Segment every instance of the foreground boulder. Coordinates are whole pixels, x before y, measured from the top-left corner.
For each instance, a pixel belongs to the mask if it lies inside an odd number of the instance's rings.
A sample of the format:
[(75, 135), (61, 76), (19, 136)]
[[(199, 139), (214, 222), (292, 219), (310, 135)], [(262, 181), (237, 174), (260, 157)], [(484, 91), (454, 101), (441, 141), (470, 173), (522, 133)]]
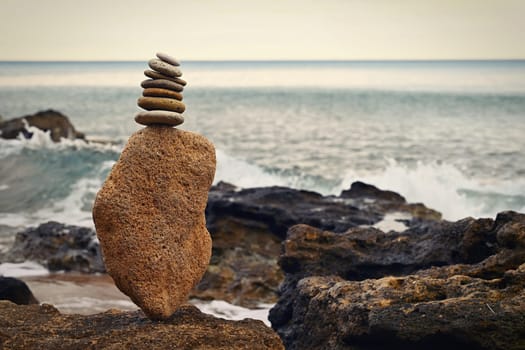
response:
[(5, 261), (16, 262), (22, 262), (28, 260), (35, 261), (45, 266), (51, 271), (74, 271), (90, 273), (104, 272), (105, 270), (100, 251), (99, 242), (93, 229), (63, 224), (51, 221), (34, 228), (32, 227), (28, 228), (16, 234), (15, 242), (4, 258)]
[(59, 112), (49, 109), (51, 110), (40, 111), (33, 115), (28, 115), (4, 121), (0, 121), (0, 137), (7, 139), (16, 139), (21, 134), (26, 138), (31, 138), (33, 134), (27, 129), (27, 126), (32, 126), (50, 133), (50, 138), (55, 142), (59, 142), (61, 138), (72, 139), (85, 139), (85, 135), (83, 133), (76, 131), (68, 117)]
[(10, 277), (6, 277), (0, 276), (0, 300), (7, 300), (19, 305), (39, 304), (37, 299), (36, 299), (31, 291), (25, 282), (16, 278)]
[(201, 313), (195, 306), (184, 305), (169, 319), (164, 322), (151, 321), (141, 312), (121, 312), (113, 310), (94, 315), (62, 315), (51, 305), (18, 306), (9, 302), (0, 302), (0, 348), (8, 349), (178, 349), (284, 349), (278, 336), (261, 321), (249, 319), (241, 321), (229, 321)]
[(379, 349), (383, 348), (396, 349), (522, 349), (525, 343), (525, 215), (512, 212), (499, 213), (496, 220), (468, 218), (454, 223), (442, 222), (414, 228), (401, 233), (384, 233), (376, 229), (356, 228), (339, 235), (304, 225), (292, 226), (284, 243), (284, 252), (279, 262), (285, 273), (279, 301), (270, 313), (270, 320), (288, 349)]
[(120, 290), (127, 295), (152, 319), (166, 319), (186, 300), (191, 289), (199, 282), (207, 268), (211, 254), (211, 239), (207, 230), (204, 212), (206, 206), (208, 191), (212, 183), (215, 171), (215, 150), (213, 145), (201, 135), (165, 126), (149, 126), (132, 135), (96, 198), (93, 209), (93, 217), (102, 249), (106, 268)]

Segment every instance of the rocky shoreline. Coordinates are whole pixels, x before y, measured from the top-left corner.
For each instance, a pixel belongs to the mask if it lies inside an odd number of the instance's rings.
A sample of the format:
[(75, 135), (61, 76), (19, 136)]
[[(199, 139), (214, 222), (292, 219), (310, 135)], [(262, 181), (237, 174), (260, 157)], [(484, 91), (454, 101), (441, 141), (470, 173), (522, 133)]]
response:
[[(494, 220), (468, 218), (455, 222), (442, 221), (439, 213), (420, 204), (409, 204), (398, 194), (358, 182), (339, 196), (323, 196), (316, 193), (279, 187), (240, 189), (224, 182), (211, 188), (206, 213), (207, 225), (213, 239), (213, 255), (205, 276), (189, 296), (206, 300), (225, 300), (231, 303), (253, 308), (262, 303), (277, 303), (270, 313), (270, 321), (288, 349), (338, 349), (419, 348), (520, 349), (525, 343), (525, 214), (502, 212)], [(1, 261), (36, 260), (52, 271), (60, 270), (99, 273), (105, 271), (94, 230), (50, 222), (18, 233), (14, 244)], [(385, 232), (373, 227), (392, 212), (405, 214), (404, 230)]]
[[(275, 333), (259, 321), (227, 321), (202, 314), (192, 306), (184, 306), (165, 323), (148, 321), (141, 312), (112, 310), (94, 315), (63, 315), (50, 305), (18, 305), (0, 301), (0, 348), (79, 347), (105, 348), (125, 344), (139, 349), (152, 344), (162, 348), (225, 348), (281, 349), (304, 349), (525, 349), (525, 215), (511, 211), (499, 213), (496, 218), (475, 219), (467, 218), (454, 222), (443, 220), (440, 213), (420, 203), (409, 203), (400, 194), (356, 181), (338, 196), (326, 196), (313, 192), (282, 187), (240, 188), (221, 182), (210, 189), (206, 209), (206, 226), (213, 240), (211, 261), (201, 281), (190, 293), (189, 297), (204, 300), (221, 300), (244, 307), (255, 308), (262, 304), (274, 304), (269, 317)], [(94, 229), (51, 222), (17, 232), (12, 248), (0, 252), (0, 263), (36, 261), (52, 272), (66, 271), (89, 275), (106, 273), (99, 242)], [(63, 137), (85, 138), (65, 123), (64, 130), (49, 133), (53, 140)], [(17, 132), (29, 137), (24, 122), (16, 121)]]

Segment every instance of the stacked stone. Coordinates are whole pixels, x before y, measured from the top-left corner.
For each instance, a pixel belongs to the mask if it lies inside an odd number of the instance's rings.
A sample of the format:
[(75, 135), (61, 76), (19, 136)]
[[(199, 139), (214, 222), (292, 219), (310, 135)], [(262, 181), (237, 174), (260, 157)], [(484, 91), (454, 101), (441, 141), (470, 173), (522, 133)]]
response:
[(151, 69), (145, 70), (144, 74), (149, 78), (141, 83), (143, 89), (143, 96), (138, 99), (138, 106), (146, 110), (138, 113), (135, 117), (136, 122), (143, 125), (163, 125), (176, 126), (181, 124), (185, 121), (182, 115), (186, 107), (182, 101), (182, 92), (186, 83), (181, 77), (180, 62), (176, 59), (166, 54), (160, 53), (156, 53), (157, 58), (150, 59), (148, 64)]

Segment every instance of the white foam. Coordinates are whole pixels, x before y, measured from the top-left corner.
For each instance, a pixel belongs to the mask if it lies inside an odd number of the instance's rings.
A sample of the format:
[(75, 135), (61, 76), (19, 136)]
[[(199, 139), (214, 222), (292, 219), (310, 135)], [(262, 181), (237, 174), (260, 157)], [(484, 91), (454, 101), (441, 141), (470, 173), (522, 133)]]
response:
[(358, 180), (372, 184), (380, 188), (397, 192), (404, 196), (408, 202), (420, 202), (430, 208), (440, 211), (446, 220), (458, 220), (468, 216), (479, 217), (494, 217), (499, 211), (512, 209), (505, 206), (505, 203), (497, 203), (493, 205), (487, 205), (486, 199), (478, 200), (468, 197), (464, 192), (469, 190), (484, 193), (516, 195), (524, 192), (525, 184), (517, 182), (510, 183), (506, 182), (496, 182), (487, 184), (468, 177), (457, 168), (449, 164), (433, 162), (429, 163), (418, 162), (415, 166), (408, 166), (400, 164), (393, 160), (389, 160), (386, 168), (382, 171), (364, 173), (354, 170), (349, 171), (342, 182), (337, 192), (348, 187), (351, 182)]
[(85, 149), (89, 149), (97, 151), (107, 151), (120, 152), (123, 146), (119, 144), (94, 142), (90, 143), (80, 139), (70, 139), (62, 138), (60, 142), (53, 142), (49, 135), (49, 131), (44, 131), (35, 127), (26, 125), (26, 129), (33, 134), (31, 138), (27, 139), (21, 134), (15, 139), (5, 140), (7, 139), (0, 139), (0, 159), (4, 158), (11, 155), (18, 155), (24, 148), (33, 150), (50, 149), (57, 151), (76, 149), (74, 150)]
[(48, 269), (41, 265), (35, 262), (31, 261), (27, 261), (22, 263), (10, 263), (6, 262), (0, 264), (0, 275), (8, 277), (16, 277), (35, 276), (39, 276), (48, 275), (49, 273)]
[(9, 186), (5, 184), (0, 184), (0, 191), (1, 191), (5, 190), (9, 188)]
[(246, 318), (249, 318), (263, 321), (267, 326), (271, 326), (271, 325), (268, 319), (269, 310), (273, 307), (273, 304), (259, 304), (260, 308), (254, 309), (250, 309), (228, 303), (228, 302), (221, 300), (214, 300), (209, 302), (197, 300), (191, 300), (191, 303), (198, 307), (203, 313), (211, 314), (218, 317), (230, 320), (242, 320)]
[(289, 181), (285, 178), (266, 172), (259, 166), (251, 164), (246, 161), (233, 157), (220, 150), (216, 150), (217, 162), (217, 167), (214, 182), (215, 184), (221, 181), (228, 182), (242, 188), (245, 187), (281, 186), (287, 186)]
[(401, 232), (405, 231), (408, 227), (403, 223), (398, 220), (407, 220), (411, 219), (411, 215), (407, 213), (399, 212), (392, 212), (386, 214), (381, 221), (372, 226), (384, 232), (394, 231), (397, 232)]

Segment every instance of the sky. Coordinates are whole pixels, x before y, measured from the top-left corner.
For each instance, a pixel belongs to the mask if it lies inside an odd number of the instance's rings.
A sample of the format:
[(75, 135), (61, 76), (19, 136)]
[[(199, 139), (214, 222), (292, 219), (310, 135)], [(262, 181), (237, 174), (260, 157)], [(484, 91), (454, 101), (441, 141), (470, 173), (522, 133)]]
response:
[(525, 1), (520, 0), (252, 0), (66, 0), (0, 0), (0, 60), (145, 60), (157, 51), (165, 52), (185, 60), (378, 60), (401, 59), (524, 59)]

